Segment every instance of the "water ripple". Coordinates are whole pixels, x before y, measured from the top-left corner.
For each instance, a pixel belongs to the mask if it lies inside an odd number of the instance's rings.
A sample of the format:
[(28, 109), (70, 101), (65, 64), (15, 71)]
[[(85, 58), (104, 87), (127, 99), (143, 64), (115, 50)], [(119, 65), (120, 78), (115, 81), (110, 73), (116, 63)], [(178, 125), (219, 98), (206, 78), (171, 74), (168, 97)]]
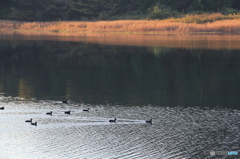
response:
[[(240, 131), (239, 110), (225, 109), (218, 108), (214, 109), (204, 109), (196, 107), (190, 107), (186, 108), (178, 107), (161, 107), (147, 106), (143, 107), (108, 106), (101, 105), (97, 106), (91, 106), (90, 112), (82, 112), (84, 105), (76, 106), (76, 104), (66, 106), (59, 104), (55, 104), (57, 101), (29, 101), (25, 102), (24, 99), (13, 99), (9, 97), (1, 103), (6, 109), (0, 112), (0, 120), (5, 122), (0, 122), (0, 152), (1, 150), (0, 158), (61, 158), (145, 158), (210, 158), (209, 152), (212, 150), (240, 151), (239, 145)], [(38, 126), (34, 126), (24, 121), (31, 118), (38, 122)], [(117, 118), (117, 123), (109, 123), (109, 120), (115, 117)], [(67, 115), (62, 112), (70, 109), (74, 113)], [(153, 125), (144, 122), (148, 119), (153, 118)], [(53, 116), (45, 115), (50, 110), (54, 110)], [(220, 156), (225, 159), (228, 156)]]

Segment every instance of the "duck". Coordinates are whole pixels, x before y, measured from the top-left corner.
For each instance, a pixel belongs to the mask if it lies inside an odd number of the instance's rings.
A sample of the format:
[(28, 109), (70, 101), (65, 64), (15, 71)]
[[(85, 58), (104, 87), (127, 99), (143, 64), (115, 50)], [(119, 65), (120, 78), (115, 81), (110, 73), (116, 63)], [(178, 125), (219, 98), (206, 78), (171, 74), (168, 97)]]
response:
[(61, 102), (67, 104), (68, 99), (67, 99), (63, 101)]
[(66, 114), (68, 114), (70, 115), (70, 110), (68, 111), (63, 112)]
[(90, 108), (86, 108), (88, 109), (83, 109), (83, 111), (88, 112)]
[(32, 122), (32, 117), (30, 120), (26, 120), (25, 122)]
[(148, 120), (144, 122), (149, 123), (152, 125), (152, 119)]
[(0, 110), (4, 110), (4, 107), (0, 107)]
[(46, 115), (51, 115), (52, 117), (52, 111), (48, 112), (47, 111)]
[(37, 126), (37, 122), (33, 123), (32, 121), (31, 124), (32, 125), (33, 125)]
[(112, 122), (116, 123), (116, 118), (113, 120), (109, 120), (109, 122)]

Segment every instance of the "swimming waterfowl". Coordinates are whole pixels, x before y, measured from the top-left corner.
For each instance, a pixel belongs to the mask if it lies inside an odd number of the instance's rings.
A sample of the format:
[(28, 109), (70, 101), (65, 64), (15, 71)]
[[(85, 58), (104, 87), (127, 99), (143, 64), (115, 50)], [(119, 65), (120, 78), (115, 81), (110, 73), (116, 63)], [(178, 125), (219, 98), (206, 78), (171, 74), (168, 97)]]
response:
[(4, 107), (0, 107), (0, 110), (4, 110)]
[(67, 104), (68, 99), (67, 99), (64, 101), (61, 102)]
[(33, 125), (37, 126), (37, 122), (33, 123), (31, 121), (31, 125)]
[(148, 123), (152, 124), (152, 119), (148, 120), (144, 122)]
[(63, 112), (66, 114), (68, 114), (70, 115), (70, 110), (68, 111)]
[(46, 115), (51, 115), (52, 117), (52, 111), (48, 112), (47, 111)]
[(116, 122), (116, 118), (113, 120), (109, 120), (109, 122), (114, 122), (115, 123)]
[(88, 113), (89, 109), (88, 107), (88, 109), (84, 109), (83, 111), (87, 111)]
[(32, 117), (30, 120), (26, 120), (25, 122), (32, 122)]

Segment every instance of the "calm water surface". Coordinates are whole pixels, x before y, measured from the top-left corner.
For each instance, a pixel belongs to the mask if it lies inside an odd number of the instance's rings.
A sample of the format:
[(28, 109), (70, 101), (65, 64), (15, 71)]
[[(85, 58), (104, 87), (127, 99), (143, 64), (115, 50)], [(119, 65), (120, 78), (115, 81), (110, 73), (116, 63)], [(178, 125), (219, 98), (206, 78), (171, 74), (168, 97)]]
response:
[[(96, 36), (64, 37), (40, 35), (28, 36), (16, 33), (8, 35), (1, 34), (0, 39), (0, 107), (5, 107), (0, 112), (1, 121), (0, 126), (0, 158), (57, 158), (177, 158), (239, 158), (239, 156), (217, 155), (211, 156), (210, 151), (240, 151), (240, 112), (239, 108), (240, 98), (240, 50), (239, 46), (240, 36), (146, 36), (128, 37)], [(36, 127), (24, 121), (31, 118), (37, 123)], [(65, 99), (69, 99), (68, 105), (60, 102)], [(53, 111), (53, 116), (45, 115), (48, 111)], [(109, 120), (117, 118), (116, 123), (110, 123)], [(72, 111), (70, 115), (63, 113), (68, 110)], [(145, 123), (152, 118), (153, 124)], [(90, 108), (89, 112), (83, 112), (85, 108)]]

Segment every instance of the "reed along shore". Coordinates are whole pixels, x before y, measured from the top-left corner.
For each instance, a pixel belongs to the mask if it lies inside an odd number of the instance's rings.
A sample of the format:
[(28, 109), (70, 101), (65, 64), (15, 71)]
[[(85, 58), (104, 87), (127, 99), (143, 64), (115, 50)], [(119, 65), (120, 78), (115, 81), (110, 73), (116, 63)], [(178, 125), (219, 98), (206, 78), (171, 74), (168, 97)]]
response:
[(105, 21), (97, 21), (93, 22), (87, 21), (68, 21), (46, 22), (27, 22), (4, 20), (0, 20), (0, 31), (9, 30), (13, 30), (36, 31), (59, 32), (117, 32), (128, 33), (137, 32), (141, 33), (162, 32), (178, 32), (183, 33), (206, 32), (229, 33), (236, 33), (240, 32), (240, 19), (226, 19), (224, 20), (218, 20), (213, 22), (199, 23), (187, 23), (168, 20), (127, 20)]

